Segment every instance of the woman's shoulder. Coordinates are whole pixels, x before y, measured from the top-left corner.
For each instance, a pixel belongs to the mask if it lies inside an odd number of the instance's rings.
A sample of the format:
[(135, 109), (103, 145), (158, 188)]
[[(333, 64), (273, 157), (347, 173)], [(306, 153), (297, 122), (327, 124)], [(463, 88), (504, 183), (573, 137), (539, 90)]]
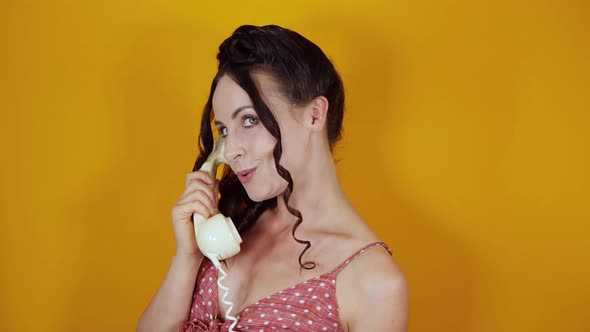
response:
[[(337, 283), (345, 288), (362, 286), (367, 285), (379, 285), (390, 280), (403, 279), (404, 275), (399, 265), (395, 259), (395, 253), (391, 251), (390, 247), (385, 243), (365, 224), (331, 236), (326, 236), (321, 251), (328, 253), (332, 253), (334, 261), (339, 262), (335, 270), (337, 274)], [(366, 272), (371, 270), (371, 274)]]
[[(354, 248), (348, 259), (342, 265), (342, 271), (339, 271), (338, 278), (345, 282), (350, 281), (356, 283), (381, 277), (385, 277), (396, 278), (403, 277), (403, 273), (400, 266), (395, 259), (394, 254), (388, 245), (377, 238), (367, 238), (365, 239), (356, 239), (347, 246), (349, 248)], [(366, 273), (370, 271), (373, 273)]]
[[(341, 319), (349, 327), (357, 326), (357, 328), (350, 328), (351, 331), (358, 330), (359, 325), (362, 326), (361, 330), (370, 330), (379, 329), (381, 324), (393, 324), (378, 321), (366, 322), (364, 317), (386, 317), (397, 320), (395, 324), (403, 324), (402, 320), (407, 319), (408, 301), (408, 294), (406, 278), (400, 266), (390, 253), (388, 247), (378, 241), (361, 252), (357, 252), (356, 256), (338, 273), (336, 293)], [(376, 313), (377, 308), (383, 312)], [(376, 324), (371, 327), (366, 324)], [(367, 309), (372, 311), (366, 313)]]

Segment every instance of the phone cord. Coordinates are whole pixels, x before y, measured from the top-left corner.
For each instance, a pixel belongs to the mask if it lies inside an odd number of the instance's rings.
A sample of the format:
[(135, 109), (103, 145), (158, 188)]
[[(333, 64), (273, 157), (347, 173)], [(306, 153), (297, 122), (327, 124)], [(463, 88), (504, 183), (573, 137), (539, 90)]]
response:
[(226, 298), (229, 294), (229, 288), (225, 286), (220, 282), (226, 278), (227, 274), (222, 268), (220, 263), (214, 255), (208, 255), (209, 260), (210, 259), (221, 274), (218, 278), (217, 283), (220, 288), (225, 291), (222, 297), (222, 302), (229, 306), (225, 313), (226, 319), (234, 321), (229, 327), (228, 332), (233, 332), (233, 328), (237, 325), (238, 319), (235, 317), (230, 315), (230, 313), (233, 308), (233, 302), (227, 301), (226, 302)]

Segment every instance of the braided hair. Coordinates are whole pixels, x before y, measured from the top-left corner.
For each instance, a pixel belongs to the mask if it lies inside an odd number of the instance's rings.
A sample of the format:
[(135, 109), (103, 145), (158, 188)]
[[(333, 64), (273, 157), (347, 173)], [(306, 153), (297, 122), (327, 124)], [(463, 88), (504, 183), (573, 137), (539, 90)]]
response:
[[(293, 182), (290, 172), (279, 163), (282, 153), (281, 131), (277, 122), (269, 108), (264, 102), (252, 77), (252, 71), (262, 71), (271, 75), (282, 94), (293, 104), (299, 106), (305, 105), (318, 96), (325, 96), (329, 102), (327, 117), (327, 133), (331, 152), (341, 136), (344, 107), (344, 91), (342, 82), (332, 63), (318, 46), (296, 32), (274, 25), (261, 26), (243, 25), (238, 28), (221, 44), (217, 55), (218, 71), (212, 82), (209, 96), (202, 115), (199, 143), (199, 155), (193, 167), (193, 172), (199, 169), (212, 151), (214, 141), (212, 129), (212, 98), (220, 77), (227, 76), (234, 80), (249, 96), (252, 101), (254, 109), (263, 125), (276, 140), (273, 155), (277, 172), (288, 184), (283, 196), (284, 202), (288, 210), (297, 220), (292, 229), (292, 235), (295, 241), (305, 246), (299, 257), (300, 267), (308, 270), (316, 267), (315, 263), (302, 261), (303, 254), (311, 247), (311, 242), (299, 239), (295, 234), (303, 219), (302, 213), (288, 204), (293, 191)], [(231, 218), (240, 234), (247, 232), (253, 226), (264, 211), (277, 206), (277, 197), (258, 202), (251, 200), (234, 172), (229, 167), (225, 166), (219, 185), (220, 199), (218, 206), (220, 212)]]

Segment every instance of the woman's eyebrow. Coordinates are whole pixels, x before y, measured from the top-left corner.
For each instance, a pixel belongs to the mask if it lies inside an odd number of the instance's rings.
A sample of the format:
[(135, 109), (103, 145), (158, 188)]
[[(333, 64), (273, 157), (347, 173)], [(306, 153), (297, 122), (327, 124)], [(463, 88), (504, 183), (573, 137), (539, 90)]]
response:
[[(232, 121), (234, 119), (235, 119), (240, 112), (247, 109), (253, 109), (253, 106), (251, 105), (244, 105), (239, 107), (235, 110), (234, 110), (231, 116)], [(215, 123), (217, 125), (223, 125), (223, 123), (221, 122), (216, 120)]]

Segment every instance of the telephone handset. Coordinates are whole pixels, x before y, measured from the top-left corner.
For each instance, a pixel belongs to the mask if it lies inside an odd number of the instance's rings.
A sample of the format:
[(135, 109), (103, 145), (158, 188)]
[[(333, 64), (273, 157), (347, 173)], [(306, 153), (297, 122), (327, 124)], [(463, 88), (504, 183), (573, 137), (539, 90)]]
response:
[[(193, 217), (194, 227), (197, 244), (201, 252), (215, 263), (216, 260), (223, 260), (235, 255), (240, 251), (240, 244), (242, 240), (235, 226), (230, 218), (224, 216), (220, 213), (218, 213), (207, 220), (202, 216), (194, 212)], [(218, 166), (227, 162), (224, 156), (224, 139), (220, 138), (215, 141), (213, 149), (205, 162), (199, 170), (207, 173), (215, 180)]]
[[(236, 228), (231, 219), (218, 213), (207, 220), (202, 216), (197, 213), (193, 214), (194, 229), (199, 250), (212, 262), (221, 274), (217, 281), (218, 287), (225, 291), (221, 301), (228, 306), (226, 313), (226, 319), (233, 321), (228, 331), (232, 332), (238, 321), (238, 319), (230, 314), (234, 304), (226, 299), (230, 289), (222, 284), (222, 280), (227, 279), (227, 274), (223, 269), (219, 261), (223, 260), (235, 255), (240, 252), (240, 244), (242, 240)], [(224, 154), (224, 139), (220, 138), (215, 141), (213, 149), (205, 162), (201, 167), (200, 170), (208, 173), (211, 177), (215, 179), (218, 166), (223, 163), (227, 164)]]

